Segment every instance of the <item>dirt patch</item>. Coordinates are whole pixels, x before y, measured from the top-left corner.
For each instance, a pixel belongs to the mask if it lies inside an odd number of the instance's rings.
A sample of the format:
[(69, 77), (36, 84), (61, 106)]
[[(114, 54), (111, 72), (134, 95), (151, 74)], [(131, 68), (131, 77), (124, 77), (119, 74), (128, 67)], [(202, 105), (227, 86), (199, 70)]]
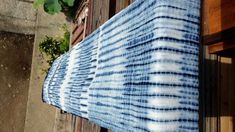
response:
[(32, 55), (33, 49), (34, 35), (28, 35), (20, 34), (5, 32), (0, 31), (0, 89), (0, 128), (0, 132), (20, 132), (24, 131), (24, 124), (26, 112), (27, 98), (29, 86), (29, 82), (31, 67)]

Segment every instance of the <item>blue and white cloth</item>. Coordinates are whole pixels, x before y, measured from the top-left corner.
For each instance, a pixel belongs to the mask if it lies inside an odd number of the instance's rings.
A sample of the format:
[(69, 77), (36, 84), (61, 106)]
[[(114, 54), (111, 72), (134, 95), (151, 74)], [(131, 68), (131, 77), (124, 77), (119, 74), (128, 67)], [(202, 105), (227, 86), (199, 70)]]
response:
[(65, 111), (88, 119), (104, 127), (113, 129), (115, 131), (131, 132), (150, 131), (198, 131), (198, 119), (199, 103), (198, 98), (199, 94), (198, 69), (200, 10), (200, 0), (136, 0), (133, 4), (113, 17), (94, 32), (78, 45), (74, 46), (70, 51), (57, 59), (52, 66), (44, 83), (43, 90), (43, 100), (47, 103), (60, 108)]

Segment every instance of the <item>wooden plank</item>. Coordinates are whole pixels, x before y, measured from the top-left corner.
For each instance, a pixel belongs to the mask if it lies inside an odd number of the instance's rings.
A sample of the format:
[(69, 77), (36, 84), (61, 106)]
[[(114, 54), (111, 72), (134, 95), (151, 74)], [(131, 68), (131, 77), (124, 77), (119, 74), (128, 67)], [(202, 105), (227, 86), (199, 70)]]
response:
[(75, 40), (73, 43), (73, 45), (75, 45), (82, 41), (83, 39), (83, 31)]
[(231, 0), (205, 0), (203, 4), (204, 8), (203, 9), (203, 44), (205, 45), (209, 45), (209, 53), (217, 54), (223, 56), (233, 55), (235, 44), (234, 38), (235, 34), (235, 10), (231, 7), (235, 7), (235, 1)]
[(233, 56), (235, 55), (235, 42), (221, 42), (211, 45), (208, 46), (209, 52), (211, 54), (217, 54), (221, 56), (230, 56), (228, 55)]
[(82, 40), (81, 38), (81, 34), (83, 37), (85, 34), (83, 35), (83, 33), (85, 30), (86, 27), (87, 29), (86, 25), (86, 21), (85, 23), (86, 18), (87, 14), (86, 16), (86, 12), (88, 5), (88, 4), (86, 0), (81, 0), (79, 4), (79, 6), (77, 12), (76, 18), (74, 22), (74, 27), (72, 33), (73, 34), (72, 37), (72, 44), (74, 44), (81, 41)]
[(235, 27), (235, 8), (234, 10), (235, 5), (235, 1), (233, 0), (205, 0), (203, 6), (203, 24), (205, 24), (207, 25), (205, 29), (203, 31), (203, 35), (210, 35), (228, 29), (232, 27)]
[(117, 0), (116, 3), (116, 13), (120, 12), (120, 11), (128, 6), (131, 2), (130, 0)]
[(74, 126), (73, 115), (71, 114), (65, 113), (61, 113), (61, 110), (57, 109), (56, 112), (55, 128), (54, 129), (55, 132), (73, 132), (74, 130)]
[(226, 30), (216, 33), (209, 35), (207, 35), (203, 36), (203, 43), (204, 45), (208, 45), (216, 43), (223, 41), (228, 41), (232, 39), (234, 39), (235, 33), (235, 27), (231, 27), (233, 28), (230, 28)]
[(203, 37), (203, 44), (207, 45), (216, 43), (231, 39), (233, 39), (235, 35), (235, 8), (234, 10), (235, 5), (235, 1), (233, 0), (204, 0), (203, 3), (202, 25)]
[(116, 14), (116, 0), (110, 0), (109, 9), (109, 18), (110, 18)]
[(136, 0), (130, 0), (130, 4), (134, 2)]
[(88, 0), (88, 17), (86, 31), (87, 29), (86, 36), (92, 33), (93, 32), (92, 28), (93, 16), (93, 1), (95, 0)]
[(73, 23), (72, 35), (74, 35), (74, 32), (78, 29), (78, 25)]
[(82, 119), (83, 124), (82, 127), (82, 132), (100, 132), (101, 128), (97, 125), (91, 122), (86, 119)]
[(90, 30), (94, 31), (96, 29), (109, 19), (109, 0), (93, 0), (93, 5), (92, 20), (92, 29)]
[[(74, 44), (78, 41), (76, 40), (81, 41), (82, 40), (84, 28), (84, 24), (79, 25), (78, 27), (73, 34), (72, 39), (72, 44)], [(81, 36), (82, 36), (82, 37), (81, 38)]]
[(82, 118), (81, 117), (77, 117), (76, 115), (75, 120), (75, 124), (76, 128), (75, 126), (75, 131), (73, 132), (82, 132)]

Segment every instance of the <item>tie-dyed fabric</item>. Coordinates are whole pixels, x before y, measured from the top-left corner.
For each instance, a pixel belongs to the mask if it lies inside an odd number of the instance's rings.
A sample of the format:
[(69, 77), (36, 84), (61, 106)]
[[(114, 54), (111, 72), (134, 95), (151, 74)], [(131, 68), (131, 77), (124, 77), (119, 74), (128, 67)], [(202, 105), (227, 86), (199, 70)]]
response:
[(88, 119), (104, 127), (113, 129), (115, 131), (131, 132), (150, 131), (198, 131), (198, 117), (199, 103), (198, 98), (199, 94), (198, 89), (199, 84), (198, 78), (199, 30), (200, 18), (200, 0), (136, 0), (133, 4), (113, 17), (94, 32), (78, 45), (74, 46), (69, 52), (63, 55), (56, 60), (50, 70), (45, 81), (43, 89), (43, 100), (48, 103), (58, 107), (65, 111)]

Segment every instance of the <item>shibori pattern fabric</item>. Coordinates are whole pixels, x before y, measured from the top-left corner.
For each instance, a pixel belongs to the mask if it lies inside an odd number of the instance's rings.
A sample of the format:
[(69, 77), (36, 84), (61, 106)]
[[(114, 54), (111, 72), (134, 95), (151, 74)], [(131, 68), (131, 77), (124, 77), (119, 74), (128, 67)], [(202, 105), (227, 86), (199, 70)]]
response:
[(75, 46), (67, 53), (56, 59), (49, 71), (47, 76), (44, 82), (43, 91), (43, 99), (46, 103), (51, 104), (58, 107), (67, 112), (86, 118), (88, 118), (88, 92), (90, 84), (94, 77), (97, 63), (97, 49), (100, 31), (97, 30), (92, 34), (84, 41), (80, 44)]
[(199, 85), (198, 78), (199, 31), (200, 19), (200, 0), (136, 0), (133, 4), (113, 17), (94, 32), (78, 45), (74, 46), (70, 51), (57, 59), (52, 66), (44, 83), (43, 90), (43, 100), (47, 103), (60, 108), (63, 110), (88, 119), (104, 127), (113, 129), (115, 131), (132, 132), (149, 131), (198, 131), (198, 122), (199, 118), (198, 114), (199, 104), (198, 98), (199, 94), (198, 89)]

